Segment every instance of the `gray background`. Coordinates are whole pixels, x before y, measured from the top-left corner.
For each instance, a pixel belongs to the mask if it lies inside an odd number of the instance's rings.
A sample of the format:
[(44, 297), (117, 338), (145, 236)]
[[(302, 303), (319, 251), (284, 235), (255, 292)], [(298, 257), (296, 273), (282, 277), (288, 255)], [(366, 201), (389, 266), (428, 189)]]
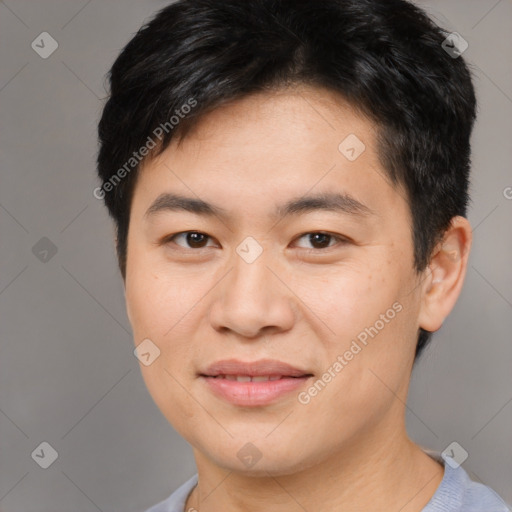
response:
[[(0, 3), (0, 92), (2, 185), (0, 191), (1, 260), (0, 287), (1, 330), (0, 389), (0, 510), (4, 512), (140, 511), (165, 497), (195, 472), (191, 449), (164, 419), (146, 390), (136, 361), (113, 244), (113, 227), (101, 202), (94, 198), (91, 191), (98, 185), (95, 174), (96, 128), (105, 94), (104, 76), (118, 53), (146, 18), (165, 5), (165, 1), (61, 0), (29, 1), (9, 0)], [(455, 440), (470, 453), (463, 466), (474, 479), (488, 484), (512, 504), (512, 343), (511, 201), (503, 191), (512, 186), (512, 157), (512, 4), (511, 0), (445, 1), (418, 2), (443, 26), (462, 35), (470, 44), (464, 55), (473, 68), (480, 109), (473, 140), (472, 204), (469, 215), (474, 231), (474, 244), (462, 296), (413, 375), (407, 414), (409, 433), (419, 444), (440, 451)], [(47, 30), (60, 46), (45, 60), (31, 48), (31, 43), (42, 32)], [(59, 453), (56, 462), (43, 470), (30, 455), (45, 440)], [(47, 261), (40, 261), (31, 249), (43, 237), (50, 239), (58, 251)]]

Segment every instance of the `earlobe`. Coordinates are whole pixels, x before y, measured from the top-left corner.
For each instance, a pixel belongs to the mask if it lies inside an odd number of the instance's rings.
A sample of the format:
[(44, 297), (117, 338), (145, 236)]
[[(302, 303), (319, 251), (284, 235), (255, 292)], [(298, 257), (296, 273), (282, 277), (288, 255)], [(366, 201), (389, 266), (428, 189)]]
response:
[(450, 227), (445, 233), (442, 242), (435, 248), (425, 275), (421, 299), (421, 306), (418, 320), (419, 326), (428, 331), (433, 332), (439, 329), (453, 308), (459, 296), (465, 277), (472, 238), (470, 224), (466, 218), (458, 216), (453, 218)]

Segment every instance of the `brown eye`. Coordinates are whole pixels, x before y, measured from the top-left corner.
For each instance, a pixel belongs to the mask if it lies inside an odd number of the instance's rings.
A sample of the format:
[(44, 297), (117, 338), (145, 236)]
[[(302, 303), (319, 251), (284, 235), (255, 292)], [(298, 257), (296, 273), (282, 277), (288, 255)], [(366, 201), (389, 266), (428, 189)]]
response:
[(320, 250), (325, 249), (337, 244), (331, 244), (330, 241), (338, 241), (342, 243), (347, 242), (342, 238), (329, 233), (319, 232), (310, 232), (312, 233), (307, 233), (298, 238), (301, 239), (305, 238), (313, 247), (304, 247), (307, 249), (313, 250), (317, 249)]
[[(204, 233), (192, 231), (178, 233), (166, 239), (166, 243), (171, 242), (175, 243), (181, 247), (188, 249), (199, 249), (207, 246), (206, 244), (210, 237)], [(174, 241), (180, 239), (180, 238), (184, 239), (186, 245), (184, 247), (181, 243), (177, 243)]]

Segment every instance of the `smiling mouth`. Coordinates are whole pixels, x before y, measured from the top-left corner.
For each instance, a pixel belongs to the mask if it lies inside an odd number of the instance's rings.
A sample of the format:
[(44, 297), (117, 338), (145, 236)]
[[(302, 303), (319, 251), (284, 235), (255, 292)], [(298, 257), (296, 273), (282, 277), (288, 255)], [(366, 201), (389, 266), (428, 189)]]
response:
[(256, 376), (246, 375), (226, 375), (222, 374), (216, 375), (205, 375), (201, 374), (202, 377), (217, 379), (223, 379), (231, 381), (244, 382), (258, 382), (275, 381), (283, 379), (298, 379), (312, 376), (312, 374), (305, 374), (301, 376), (275, 375), (260, 375)]
[(273, 374), (261, 375), (240, 375), (226, 374), (210, 375), (200, 374), (199, 376), (203, 381), (211, 392), (219, 398), (230, 403), (235, 406), (256, 408), (274, 404), (290, 395), (292, 393), (299, 391), (314, 374), (284, 375)]

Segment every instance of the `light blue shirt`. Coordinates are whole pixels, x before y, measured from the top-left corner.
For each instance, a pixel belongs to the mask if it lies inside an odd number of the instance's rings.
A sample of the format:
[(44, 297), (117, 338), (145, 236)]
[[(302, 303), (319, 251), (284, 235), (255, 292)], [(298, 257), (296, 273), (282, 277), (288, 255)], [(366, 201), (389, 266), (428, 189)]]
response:
[[(511, 512), (511, 510), (501, 498), (489, 487), (471, 480), (465, 470), (460, 466), (454, 468), (447, 464), (439, 457), (434, 457), (443, 464), (445, 469), (443, 478), (438, 488), (422, 512)], [(146, 510), (145, 512), (185, 512), (185, 506), (188, 496), (197, 483), (199, 475), (195, 474), (163, 501)]]

